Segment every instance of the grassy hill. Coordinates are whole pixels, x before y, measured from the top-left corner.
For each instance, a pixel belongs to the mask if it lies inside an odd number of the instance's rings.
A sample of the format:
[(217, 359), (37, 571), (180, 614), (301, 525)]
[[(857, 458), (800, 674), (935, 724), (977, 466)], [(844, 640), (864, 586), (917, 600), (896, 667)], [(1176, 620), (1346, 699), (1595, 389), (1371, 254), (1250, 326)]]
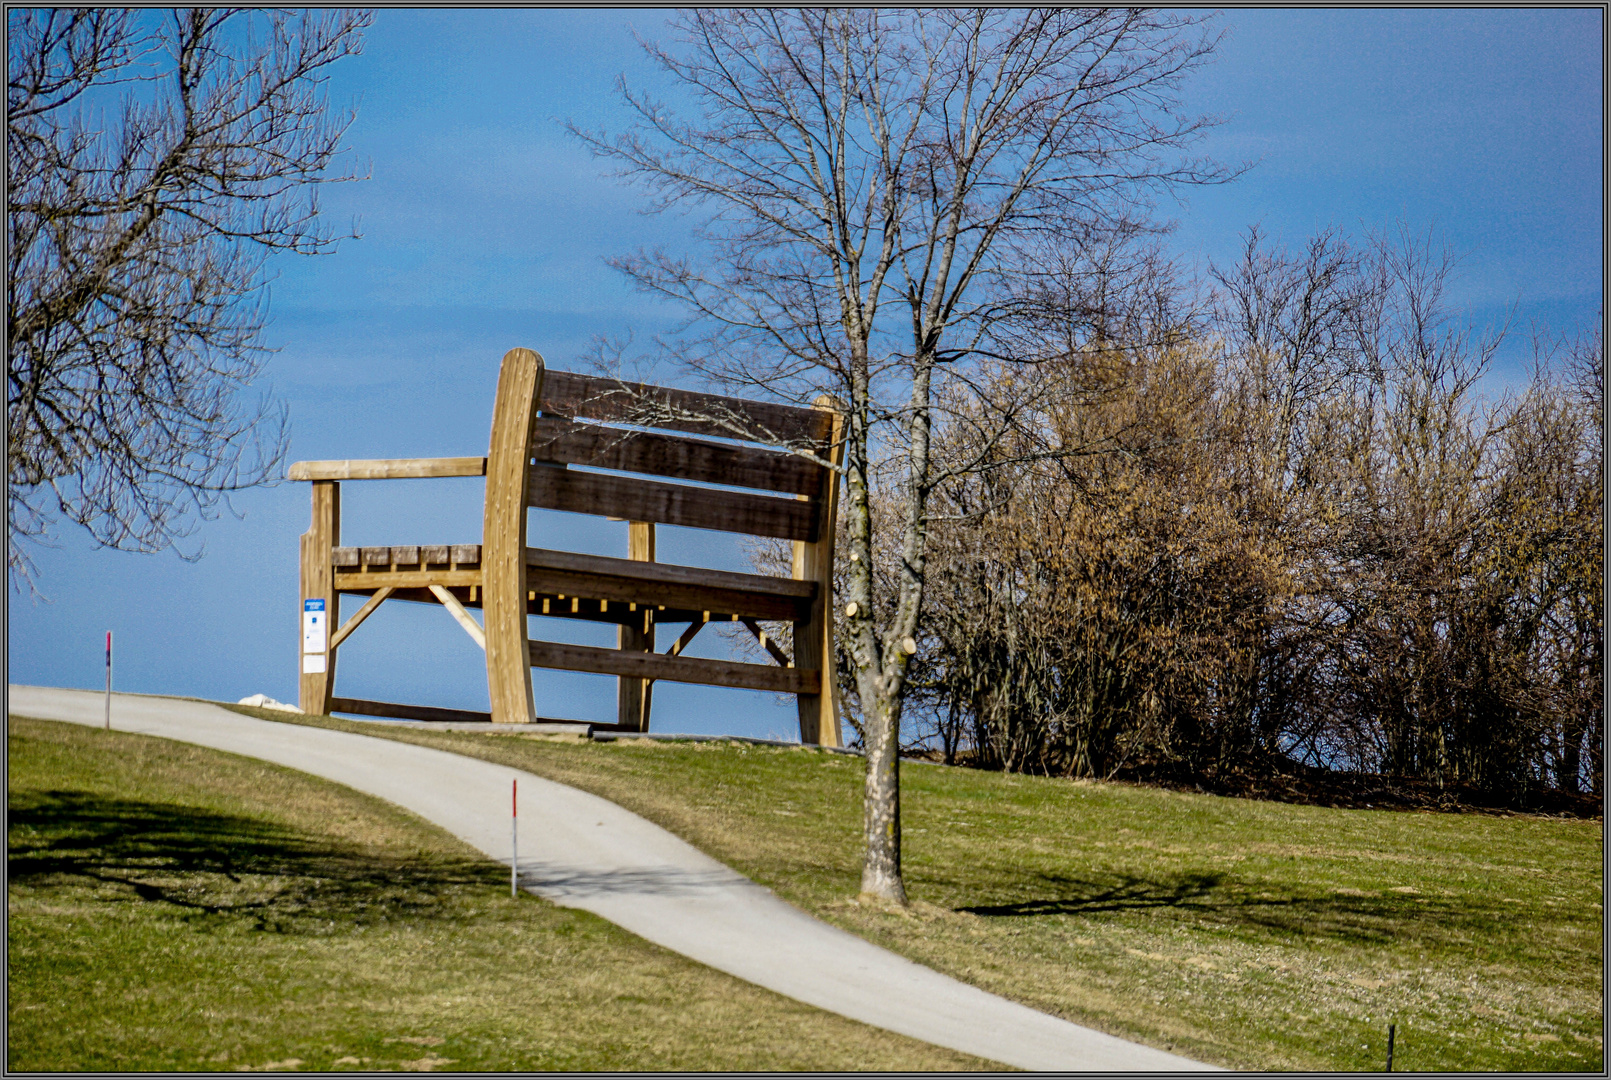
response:
[(903, 767), (905, 866), (914, 908), (908, 913), (858, 906), (861, 761), (829, 753), (709, 743), (578, 742), (519, 735), (428, 731), (260, 712), (262, 717), (386, 735), (513, 765), (603, 795), (666, 827), (808, 910), (898, 952), (989, 990), (1114, 1034), (1239, 1069), (1374, 1070), (1384, 1066), (1388, 1024), (1397, 1024), (1395, 1069), (1602, 1071), (1603, 823), (1530, 816), (1460, 815), (1310, 807), (912, 764)]
[(8, 722), (8, 1069), (12, 1071), (459, 1070), (915, 1070), (992, 1068), (991, 1064), (823, 1013), (669, 953), (587, 913), (559, 908), (526, 894), (511, 899), (506, 869), (395, 806), (289, 769), (167, 740), (13, 717)]

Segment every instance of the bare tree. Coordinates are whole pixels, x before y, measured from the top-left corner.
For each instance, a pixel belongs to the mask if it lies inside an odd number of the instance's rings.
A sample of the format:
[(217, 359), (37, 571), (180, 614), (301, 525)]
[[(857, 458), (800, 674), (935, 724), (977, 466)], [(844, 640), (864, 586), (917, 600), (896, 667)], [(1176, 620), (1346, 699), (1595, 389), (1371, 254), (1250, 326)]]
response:
[[(1184, 115), (1175, 96), (1182, 78), (1211, 55), (1215, 43), (1188, 13), (1109, 9), (807, 10), (698, 10), (678, 16), (680, 48), (648, 51), (697, 101), (700, 119), (683, 120), (643, 94), (621, 89), (640, 122), (624, 136), (576, 133), (654, 194), (656, 208), (682, 204), (703, 211), (704, 264), (654, 251), (623, 258), (616, 264), (644, 288), (687, 304), (691, 323), (671, 344), (686, 363), (723, 383), (803, 402), (826, 390), (846, 403), (845, 503), (849, 567), (840, 598), (866, 749), (864, 893), (903, 904), (898, 781), (900, 720), (923, 610), (932, 493), (978, 462), (936, 463), (931, 433), (947, 402), (971, 399), (975, 366), (989, 359), (1012, 363), (1055, 358), (1017, 353), (1010, 330), (1029, 313), (1044, 320), (1048, 292), (1024, 264), (1025, 253), (1096, 245), (1147, 220), (1149, 195), (1181, 185), (1222, 180), (1226, 170), (1175, 156), (1209, 121)], [(898, 535), (894, 596), (882, 596), (871, 566), (876, 530)], [(1015, 422), (1011, 401), (982, 415), (981, 453)], [(872, 477), (881, 467), (895, 470), (893, 521), (877, 516)]]
[[(1127, 329), (1117, 340), (1166, 345), (1086, 347), (1084, 363), (995, 449), (994, 462), (940, 491), (931, 505), (926, 632), (910, 670), (928, 681), (906, 706), (927, 719), (946, 750), (988, 767), (1211, 784), (1227, 790), (1307, 773), (1302, 765), (1371, 775), (1396, 798), (1430, 784), (1441, 794), (1535, 805), (1549, 787), (1567, 795), (1603, 785), (1603, 348), (1597, 332), (1571, 342), (1540, 333), (1531, 383), (1490, 403), (1477, 392), (1501, 337), (1478, 333), (1447, 309), (1453, 256), (1434, 242), (1403, 230), (1356, 248), (1328, 230), (1295, 255), (1267, 248), (1254, 231), (1239, 265), (1215, 275), (1222, 289), (1210, 326)], [(937, 425), (934, 452), (941, 461), (974, 458), (975, 427)], [(874, 574), (892, 577), (895, 552), (875, 549)]]
[(8, 566), (22, 581), (34, 578), (23, 544), (44, 541), (59, 517), (82, 525), (103, 545), (149, 552), (171, 547), (228, 492), (267, 480), (278, 472), (285, 446), (284, 410), (240, 399), (263, 362), (264, 259), (276, 249), (308, 254), (331, 250), (336, 238), (318, 223), (317, 185), (340, 177), (325, 175), (352, 115), (328, 110), (324, 88), (330, 64), (358, 52), (369, 14), (340, 11), (289, 13), (199, 9), (152, 11), (12, 8), (8, 12), (7, 158)]

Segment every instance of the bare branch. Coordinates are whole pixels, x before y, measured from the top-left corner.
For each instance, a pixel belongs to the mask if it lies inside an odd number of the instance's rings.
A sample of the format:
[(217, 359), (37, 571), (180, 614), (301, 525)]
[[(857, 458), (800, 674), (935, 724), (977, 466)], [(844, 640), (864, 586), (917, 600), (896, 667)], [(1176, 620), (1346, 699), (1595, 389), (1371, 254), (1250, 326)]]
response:
[(329, 65), (358, 51), (368, 14), (342, 11), (256, 13), (201, 9), (146, 11), (15, 9), (8, 11), (8, 505), (11, 570), (32, 582), (23, 543), (43, 542), (59, 518), (81, 524), (102, 544), (146, 552), (171, 547), (211, 513), (226, 493), (276, 478), (285, 448), (284, 409), (239, 399), (263, 365), (264, 257), (277, 249), (309, 255), (331, 250), (339, 237), (318, 222), (317, 186), (353, 176), (329, 172), (352, 114), (330, 111), (324, 91)]

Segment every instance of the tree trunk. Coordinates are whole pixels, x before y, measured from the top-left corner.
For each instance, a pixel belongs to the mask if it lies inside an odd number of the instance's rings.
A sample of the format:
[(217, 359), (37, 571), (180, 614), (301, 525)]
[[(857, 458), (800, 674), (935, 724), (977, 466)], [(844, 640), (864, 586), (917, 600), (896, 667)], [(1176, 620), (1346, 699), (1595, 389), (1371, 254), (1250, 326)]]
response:
[(905, 906), (908, 902), (902, 877), (899, 772), (899, 705), (875, 687), (872, 693), (863, 692), (863, 700), (868, 703), (864, 738), (866, 757), (864, 812), (865, 855), (860, 894)]

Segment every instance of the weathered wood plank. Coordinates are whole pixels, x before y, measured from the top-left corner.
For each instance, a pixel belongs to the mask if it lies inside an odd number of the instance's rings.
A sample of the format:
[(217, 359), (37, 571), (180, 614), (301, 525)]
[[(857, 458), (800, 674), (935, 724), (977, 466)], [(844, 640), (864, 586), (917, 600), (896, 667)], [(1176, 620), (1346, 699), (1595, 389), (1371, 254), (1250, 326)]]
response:
[(823, 444), (830, 434), (824, 419), (816, 410), (746, 400), (567, 372), (547, 372), (541, 406), (546, 415), (620, 422), (776, 445)]
[(485, 475), (487, 458), (482, 457), (343, 460), (329, 461), (303, 461), (292, 464), (287, 477), (294, 481), (423, 478), (473, 476)]
[(794, 453), (721, 444), (672, 435), (597, 426), (554, 417), (540, 417), (534, 425), (532, 454), (540, 461), (591, 466), (629, 472), (650, 473), (683, 480), (762, 489), (816, 498), (822, 489), (824, 467), (805, 457)]
[[(790, 621), (804, 617), (809, 610), (809, 599), (775, 593), (719, 589), (617, 575), (588, 573), (533, 565), (528, 568), (528, 588), (542, 595), (581, 597), (683, 610), (706, 611), (722, 615), (745, 615), (760, 619)], [(663, 614), (659, 621), (667, 621)]]
[(817, 693), (820, 683), (820, 671), (684, 657), (671, 657), (652, 652), (636, 652), (531, 640), (529, 646), (532, 666), (556, 669), (792, 693)]
[(333, 697), (330, 702), (329, 713), (341, 712), (362, 715), (388, 717), (411, 720), (441, 722), (490, 722), (492, 718), (491, 712), (482, 712), (401, 704), (342, 697)]
[(530, 468), (527, 498), (530, 506), (567, 511), (796, 540), (814, 540), (818, 508), (815, 502), (746, 493), (723, 491), (539, 465)]
[(816, 595), (818, 588), (815, 582), (646, 561), (640, 561), (549, 549), (527, 547), (526, 560), (529, 566), (587, 574), (608, 575), (650, 583), (660, 583), (806, 599)]
[(330, 565), (343, 567), (364, 566), (389, 566), (392, 562), (406, 565), (438, 563), (456, 563), (460, 567), (475, 567), (482, 559), (482, 546), (477, 543), (435, 543), (435, 545), (373, 546), (366, 548), (334, 548), (330, 553)]
[[(656, 614), (656, 622), (678, 621), (690, 611), (696, 619), (703, 610), (723, 618), (735, 615), (747, 615), (756, 619), (787, 621), (799, 617), (803, 604), (793, 599), (760, 594), (694, 589), (667, 584), (640, 584), (614, 579), (532, 568), (527, 583), (541, 595), (558, 595), (572, 598), (580, 596), (608, 600), (615, 606), (632, 603), (666, 609)], [(672, 618), (672, 610), (682, 614)]]
[(332, 552), (332, 565), (346, 568), (362, 566), (433, 564), (445, 564), (451, 561), (462, 567), (474, 566), (480, 562), (480, 545), (409, 545), (396, 546), (335, 547)]

